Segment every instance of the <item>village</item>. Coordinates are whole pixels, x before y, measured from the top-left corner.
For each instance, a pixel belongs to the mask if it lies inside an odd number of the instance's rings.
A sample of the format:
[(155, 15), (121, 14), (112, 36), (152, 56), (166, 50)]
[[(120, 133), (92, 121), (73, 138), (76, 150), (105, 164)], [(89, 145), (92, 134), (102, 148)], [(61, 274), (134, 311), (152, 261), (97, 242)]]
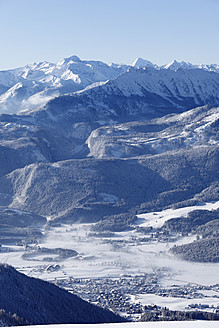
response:
[[(92, 303), (111, 310), (114, 312), (132, 319), (138, 317), (146, 311), (153, 311), (162, 308), (154, 304), (143, 305), (138, 300), (137, 294), (152, 294), (164, 297), (170, 297), (187, 299), (191, 299), (191, 303), (187, 308), (187, 310), (201, 310), (219, 313), (219, 285), (209, 286), (204, 286), (188, 284), (184, 286), (174, 285), (168, 288), (163, 288), (158, 282), (159, 272), (157, 276), (153, 273), (141, 275), (131, 276), (125, 275), (117, 279), (113, 278), (94, 279), (87, 279), (69, 278), (65, 280), (58, 280), (52, 281), (57, 285), (68, 290), (73, 293)], [(218, 302), (216, 306), (214, 305), (205, 304), (205, 300), (209, 297), (205, 295), (204, 291), (210, 291), (214, 293), (214, 298), (218, 298)], [(193, 299), (203, 299), (203, 303), (194, 304)]]

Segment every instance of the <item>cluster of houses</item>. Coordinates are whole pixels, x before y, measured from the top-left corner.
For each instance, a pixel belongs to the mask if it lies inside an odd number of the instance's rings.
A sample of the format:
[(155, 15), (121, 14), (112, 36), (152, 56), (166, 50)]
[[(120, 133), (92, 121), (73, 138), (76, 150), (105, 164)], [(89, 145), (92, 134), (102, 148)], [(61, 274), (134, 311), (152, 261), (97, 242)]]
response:
[(212, 303), (212, 305), (200, 303), (193, 303), (189, 304), (187, 308), (185, 309), (194, 310), (210, 310), (218, 313), (219, 311), (219, 301), (217, 305), (213, 305)]
[[(159, 272), (157, 273), (149, 273), (144, 275), (128, 276), (123, 276), (117, 279), (109, 278), (87, 279), (69, 278), (65, 280), (56, 280), (55, 283), (64, 288), (90, 302), (98, 305), (104, 308), (111, 309), (113, 312), (125, 315), (134, 318), (149, 309), (154, 310), (154, 305), (145, 306), (138, 302), (134, 296), (140, 294), (153, 294), (165, 297), (173, 297), (190, 299), (203, 298), (203, 303), (207, 296), (202, 293), (204, 289), (217, 291), (219, 286), (212, 286), (208, 287), (196, 285), (188, 284), (184, 286), (174, 285), (168, 288), (161, 287), (158, 282)], [(201, 304), (199, 308), (206, 310), (206, 307), (201, 308)], [(191, 310), (195, 308), (190, 307)]]

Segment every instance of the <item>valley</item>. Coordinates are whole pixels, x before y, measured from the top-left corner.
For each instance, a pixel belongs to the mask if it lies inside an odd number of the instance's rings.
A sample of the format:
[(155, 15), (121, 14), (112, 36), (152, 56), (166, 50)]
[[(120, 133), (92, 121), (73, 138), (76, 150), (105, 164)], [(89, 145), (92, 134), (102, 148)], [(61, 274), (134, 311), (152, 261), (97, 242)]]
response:
[[(187, 244), (197, 238), (193, 235), (183, 236), (174, 234), (167, 237), (158, 234), (155, 230), (142, 233), (141, 228), (150, 227), (157, 228), (163, 225), (165, 221), (178, 216), (185, 216), (190, 212), (196, 210), (215, 210), (219, 208), (219, 202), (214, 202), (201, 205), (144, 214), (139, 215), (131, 231), (126, 231), (110, 233), (105, 232), (99, 233), (92, 230), (93, 224), (66, 224), (56, 227), (51, 227), (41, 230), (43, 237), (38, 243), (31, 244), (25, 243), (18, 246), (3, 244), (0, 249), (0, 262), (12, 265), (25, 274), (52, 282), (95, 304), (112, 309), (117, 313), (125, 313), (134, 318), (144, 312), (143, 307), (147, 305), (167, 306), (172, 310), (201, 309), (212, 312), (218, 308), (219, 302), (218, 273), (219, 263), (194, 263), (178, 259), (168, 252), (175, 245)], [(62, 249), (65, 256), (59, 257)]]
[(54, 64), (44, 62), (19, 68), (6, 73), (0, 72), (0, 80), (3, 92), (0, 96), (0, 195), (0, 263), (11, 265), (28, 276), (51, 282), (92, 303), (108, 309), (134, 321), (150, 314), (155, 317), (163, 315), (167, 307), (176, 318), (183, 317), (181, 311), (196, 312), (200, 310), (203, 315), (211, 318), (218, 313), (219, 305), (218, 273), (219, 269), (218, 240), (219, 204), (219, 147), (219, 106), (219, 71), (217, 65), (196, 67), (184, 62), (167, 65), (161, 67), (140, 59), (132, 65), (108, 65), (100, 62), (80, 60), (76, 55)]

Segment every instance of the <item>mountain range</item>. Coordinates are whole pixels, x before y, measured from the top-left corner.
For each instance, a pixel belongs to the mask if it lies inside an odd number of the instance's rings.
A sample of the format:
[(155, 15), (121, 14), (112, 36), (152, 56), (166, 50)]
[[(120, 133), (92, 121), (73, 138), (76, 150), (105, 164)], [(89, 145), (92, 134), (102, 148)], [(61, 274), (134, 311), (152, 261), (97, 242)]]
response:
[[(168, 208), (177, 208), (217, 201), (219, 194), (219, 65), (195, 65), (185, 62), (173, 62), (161, 67), (139, 57), (132, 65), (106, 64), (102, 62), (82, 60), (74, 55), (55, 64), (44, 62), (6, 71), (0, 71), (0, 250), (5, 260), (10, 258), (10, 246), (16, 254), (19, 247), (23, 248), (22, 263), (29, 260), (28, 255), (37, 253), (45, 262), (76, 257), (81, 260), (78, 250), (56, 247), (48, 248), (38, 246), (48, 232), (65, 224), (92, 223), (93, 233), (108, 236), (113, 233), (133, 230), (138, 214), (148, 212), (157, 213)], [(0, 265), (0, 323), (12, 324), (29, 322), (33, 324), (87, 322), (106, 322), (121, 321), (119, 317), (90, 305), (78, 298), (55, 286), (23, 275), (11, 267)], [(187, 233), (199, 233), (201, 240), (172, 248), (172, 257), (186, 255), (185, 260), (218, 262), (218, 234), (212, 233), (218, 226), (217, 212), (200, 211), (183, 220), (180, 216), (166, 222), (162, 228), (154, 230), (154, 234), (171, 233), (175, 231), (183, 235), (186, 223), (190, 222), (191, 227), (187, 229)], [(201, 248), (206, 256), (195, 256)], [(151, 228), (153, 236), (153, 227), (145, 227), (146, 235)], [(32, 252), (28, 253), (29, 244)]]
[[(82, 60), (76, 56), (62, 59), (56, 64), (44, 61), (39, 63), (30, 64), (20, 68), (10, 70), (0, 71), (0, 112), (15, 113), (45, 104), (48, 100), (61, 95), (82, 90), (88, 86), (94, 84), (94, 86), (115, 78), (131, 69), (153, 69), (158, 71), (162, 74), (166, 71), (176, 71), (181, 70), (188, 71), (196, 69), (207, 72), (219, 73), (219, 66), (215, 64), (211, 65), (196, 65), (186, 62), (180, 62), (174, 61), (166, 65), (159, 66), (141, 58), (136, 59), (131, 65), (107, 64), (100, 61), (86, 60)], [(168, 87), (171, 81), (166, 80), (158, 86), (158, 90), (154, 85), (159, 79), (163, 80), (163, 75), (160, 78), (153, 70), (149, 73), (156, 76), (150, 78), (151, 80), (148, 91), (150, 92), (152, 88), (155, 93), (162, 96), (164, 90), (161, 89)], [(190, 77), (183, 77), (187, 83), (192, 83), (186, 79)], [(175, 77), (170, 74), (170, 79)], [(177, 80), (172, 83), (177, 83)], [(191, 85), (188, 87), (191, 89)]]
[[(114, 64), (110, 65), (93, 61), (82, 61), (75, 55), (56, 64), (40, 63), (9, 71), (0, 72), (2, 90), (8, 88), (1, 96), (6, 111), (0, 115), (0, 185), (2, 216), (10, 211), (21, 211), (26, 219), (26, 212), (41, 224), (46, 217), (50, 218), (49, 225), (58, 222), (96, 222), (110, 216), (128, 213), (132, 215), (144, 211), (161, 209), (167, 206), (180, 206), (218, 199), (218, 174), (219, 73), (217, 65), (202, 65), (198, 67), (184, 62), (167, 65), (160, 67), (140, 58), (131, 66)], [(16, 91), (13, 98), (15, 102), (13, 106), (13, 113), (8, 114), (9, 108), (3, 99), (10, 90), (21, 90), (26, 83), (25, 91), (18, 100)], [(39, 94), (54, 97), (45, 103), (28, 105), (33, 96), (37, 98)], [(35, 92), (40, 85), (42, 90)], [(22, 107), (26, 101), (27, 107)], [(15, 86), (22, 85), (21, 89)], [(12, 230), (8, 224), (7, 229)], [(28, 224), (22, 229), (27, 229)]]

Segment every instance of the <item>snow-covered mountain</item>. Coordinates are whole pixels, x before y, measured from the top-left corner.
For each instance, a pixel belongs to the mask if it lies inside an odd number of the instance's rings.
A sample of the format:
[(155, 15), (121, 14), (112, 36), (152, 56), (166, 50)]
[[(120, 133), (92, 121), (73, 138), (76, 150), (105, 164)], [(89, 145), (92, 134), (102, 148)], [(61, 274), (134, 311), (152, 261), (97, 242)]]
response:
[(145, 122), (140, 122), (122, 123), (114, 125), (100, 127), (92, 132), (86, 142), (89, 148), (89, 156), (97, 158), (124, 158), (150, 154), (157, 154), (169, 151), (177, 151), (181, 149), (189, 149), (200, 146), (212, 146), (219, 143), (219, 108), (209, 108), (205, 106), (190, 110), (181, 114), (171, 115)]
[[(186, 70), (193, 70), (198, 69), (203, 71), (219, 73), (219, 66), (215, 64), (211, 65), (196, 65), (186, 62), (180, 62), (174, 61), (167, 65), (159, 66), (147, 60), (140, 58), (136, 59), (131, 65), (107, 64), (100, 61), (82, 60), (76, 56), (71, 57), (62, 59), (56, 64), (47, 62), (43, 62), (31, 64), (24, 67), (6, 71), (0, 71), (0, 113), (16, 113), (22, 110), (26, 110), (43, 105), (49, 100), (57, 96), (79, 91), (89, 86), (110, 80), (113, 80), (122, 74), (133, 68), (141, 70), (151, 69), (151, 74), (154, 75), (154, 82), (158, 87), (154, 86), (153, 92), (158, 93), (163, 80), (164, 71), (171, 77), (171, 71)], [(153, 68), (154, 72), (152, 73)]]
[[(1, 137), (0, 146), (0, 172), (1, 178), (0, 183), (1, 205), (46, 216), (58, 217), (75, 221), (79, 218), (83, 220), (98, 220), (101, 216), (115, 214), (129, 210), (146, 202), (149, 209), (155, 197), (158, 206), (165, 206), (192, 198), (205, 190), (200, 198), (204, 196), (209, 201), (215, 198), (217, 194), (218, 140), (218, 107), (204, 106), (177, 114), (167, 115), (163, 117), (150, 120), (146, 112), (144, 121), (142, 115), (133, 117), (131, 113), (123, 114), (123, 106), (118, 112), (119, 104), (125, 103), (124, 96), (117, 106), (117, 116), (110, 112), (106, 102), (94, 110), (94, 97), (97, 93), (92, 93), (84, 99), (84, 92), (71, 96), (63, 96), (51, 101), (44, 107), (37, 111), (32, 111), (23, 115), (1, 115), (0, 130)], [(102, 197), (103, 194), (111, 195), (110, 201)], [(154, 184), (152, 188), (148, 189), (149, 184)], [(113, 100), (108, 97), (108, 103)], [(174, 169), (171, 163), (175, 162)], [(91, 92), (96, 88), (87, 90)], [(137, 117), (141, 119), (137, 122)]]
[(158, 70), (154, 68), (140, 69), (132, 68), (127, 72), (120, 75), (115, 79), (107, 81), (99, 85), (92, 85), (81, 91), (68, 95), (57, 97), (48, 102), (45, 106), (31, 110), (26, 112), (26, 115), (32, 115), (44, 121), (65, 121), (68, 116), (68, 122), (101, 121), (112, 120), (115, 122), (128, 121), (153, 117), (157, 117), (174, 112), (181, 112), (199, 106), (208, 105), (219, 106), (219, 74), (198, 69), (190, 70)]
[(179, 62), (175, 60), (165, 65), (161, 66), (162, 69), (167, 69), (176, 71), (177, 70), (181, 68), (184, 69), (199, 69), (212, 72), (219, 73), (219, 65), (217, 64), (211, 64), (207, 65), (205, 64), (195, 65), (188, 62), (183, 61)]
[(100, 61), (92, 61), (82, 60), (76, 56), (71, 56), (71, 57), (62, 59), (56, 64), (46, 62), (42, 62), (37, 64), (28, 65), (23, 68), (18, 69), (13, 72), (26, 79), (31, 80), (37, 81), (43, 83), (47, 83), (49, 87), (56, 87), (60, 84), (64, 83), (64, 81), (68, 81), (75, 84), (75, 89), (81, 89), (95, 82), (104, 81), (109, 79), (113, 79), (126, 70), (126, 66), (115, 65), (108, 65)]
[(138, 58), (133, 62), (131, 66), (135, 67), (136, 68), (143, 68), (150, 67), (159, 68), (158, 66), (152, 63), (152, 62), (139, 57), (140, 58)]
[[(211, 124), (206, 121), (208, 116), (216, 120), (219, 102), (219, 74), (198, 69), (186, 70), (180, 69), (176, 71), (165, 69), (158, 70), (154, 68), (138, 69), (131, 67), (129, 71), (121, 74), (117, 78), (95, 85), (89, 86), (83, 90), (71, 94), (59, 96), (49, 101), (44, 105), (35, 107), (17, 115), (8, 115), (4, 114), (0, 115), (1, 151), (2, 157), (1, 174), (5, 174), (35, 162), (49, 162), (85, 157), (89, 154), (95, 157), (111, 157), (110, 153), (115, 146), (119, 152), (113, 153), (112, 157), (129, 157), (147, 153), (161, 153), (167, 150), (176, 150), (183, 147), (189, 148), (191, 144), (200, 145), (214, 143), (217, 139), (215, 130), (211, 127), (217, 122)], [(187, 121), (191, 120), (189, 129), (183, 122), (181, 116), (172, 129), (170, 122), (165, 121), (166, 130), (156, 136), (156, 141), (148, 141), (148, 135), (144, 135), (143, 139), (133, 135), (131, 130), (127, 140), (123, 139), (119, 146), (118, 141), (113, 141), (112, 145), (105, 147), (109, 140), (109, 135), (117, 134), (115, 125), (112, 133), (104, 126), (154, 118), (176, 112), (180, 113), (195, 107), (205, 105), (213, 106), (212, 114), (207, 110), (203, 110), (203, 117), (197, 114), (197, 123), (192, 123), (192, 115)], [(25, 86), (27, 91), (29, 84), (34, 90), (33, 81), (26, 79), (24, 84), (16, 84), (11, 97), (14, 93), (16, 98)], [(135, 140), (137, 147), (128, 147), (129, 138)], [(107, 134), (104, 138), (100, 139), (100, 133)], [(211, 132), (211, 139), (209, 139), (209, 128)], [(104, 139), (100, 148), (99, 144), (102, 139)], [(33, 95), (28, 99), (34, 99)], [(102, 126), (102, 130), (96, 130)], [(165, 132), (165, 137), (161, 134)], [(126, 145), (124, 149), (120, 148)]]
[[(159, 67), (140, 58), (130, 66), (114, 64), (110, 65), (94, 61), (82, 61), (76, 55), (54, 64), (44, 62), (5, 72), (0, 72), (0, 108), (5, 113), (0, 114), (0, 245), (1, 261), (14, 261), (15, 265), (35, 276), (44, 275), (48, 278), (55, 277), (58, 269), (61, 278), (70, 282), (74, 274), (79, 277), (82, 269), (85, 277), (89, 277), (94, 267), (105, 276), (123, 273), (137, 274), (151, 270), (154, 288), (164, 278), (172, 279), (172, 272), (176, 272), (184, 266), (185, 262), (175, 262), (175, 253), (167, 254), (174, 244), (181, 245), (184, 228), (183, 223), (179, 235), (152, 229), (159, 227), (144, 225), (145, 221), (136, 227), (137, 215), (147, 212), (153, 222), (177, 218), (171, 209), (171, 218), (162, 214), (168, 207), (188, 209), (177, 213), (184, 216), (199, 204), (202, 210), (211, 207), (218, 209), (219, 179), (219, 77), (217, 65), (199, 67), (183, 62), (174, 62), (164, 67)], [(206, 254), (203, 260), (211, 262), (212, 266), (202, 274), (211, 271), (218, 258), (214, 235), (209, 245), (207, 239), (200, 245)], [(62, 243), (61, 254), (74, 253), (75, 259), (61, 258), (56, 243)], [(199, 248), (200, 242), (193, 244), (195, 235), (184, 237), (192, 245), (188, 251)], [(198, 282), (191, 266), (189, 276), (180, 282)], [(219, 224), (213, 223), (200, 229), (209, 235)], [(6, 303), (9, 283), (7, 270), (4, 274)], [(209, 218), (215, 221), (214, 213), (204, 213)], [(18, 305), (23, 295), (23, 290), (18, 295)], [(199, 221), (205, 225), (212, 221), (203, 220)], [(196, 294), (190, 284), (189, 293)], [(12, 309), (9, 303), (5, 316)], [(164, 289), (152, 289), (156, 293)], [(83, 223), (90, 226), (84, 230)], [(184, 288), (179, 287), (184, 297)], [(144, 262), (140, 269), (138, 264)]]
[(182, 61), (180, 62), (176, 60), (174, 60), (167, 64), (159, 66), (160, 65), (154, 64), (150, 61), (144, 59), (140, 57), (139, 56), (131, 65), (132, 67), (139, 68), (144, 68), (151, 67), (155, 68), (159, 70), (162, 69), (178, 71), (176, 70), (181, 69), (187, 70), (190, 69), (199, 69), (212, 72), (219, 73), (219, 65), (217, 64), (193, 64), (189, 62)]
[(45, 62), (36, 63), (12, 70), (0, 72), (0, 112), (4, 112), (13, 113), (43, 104), (50, 99), (58, 95), (74, 92), (82, 89), (94, 83), (116, 78), (120, 74), (127, 70), (127, 65), (108, 65), (99, 61), (90, 61), (82, 60), (76, 56), (71, 56), (71, 57), (63, 59), (56, 64)]

